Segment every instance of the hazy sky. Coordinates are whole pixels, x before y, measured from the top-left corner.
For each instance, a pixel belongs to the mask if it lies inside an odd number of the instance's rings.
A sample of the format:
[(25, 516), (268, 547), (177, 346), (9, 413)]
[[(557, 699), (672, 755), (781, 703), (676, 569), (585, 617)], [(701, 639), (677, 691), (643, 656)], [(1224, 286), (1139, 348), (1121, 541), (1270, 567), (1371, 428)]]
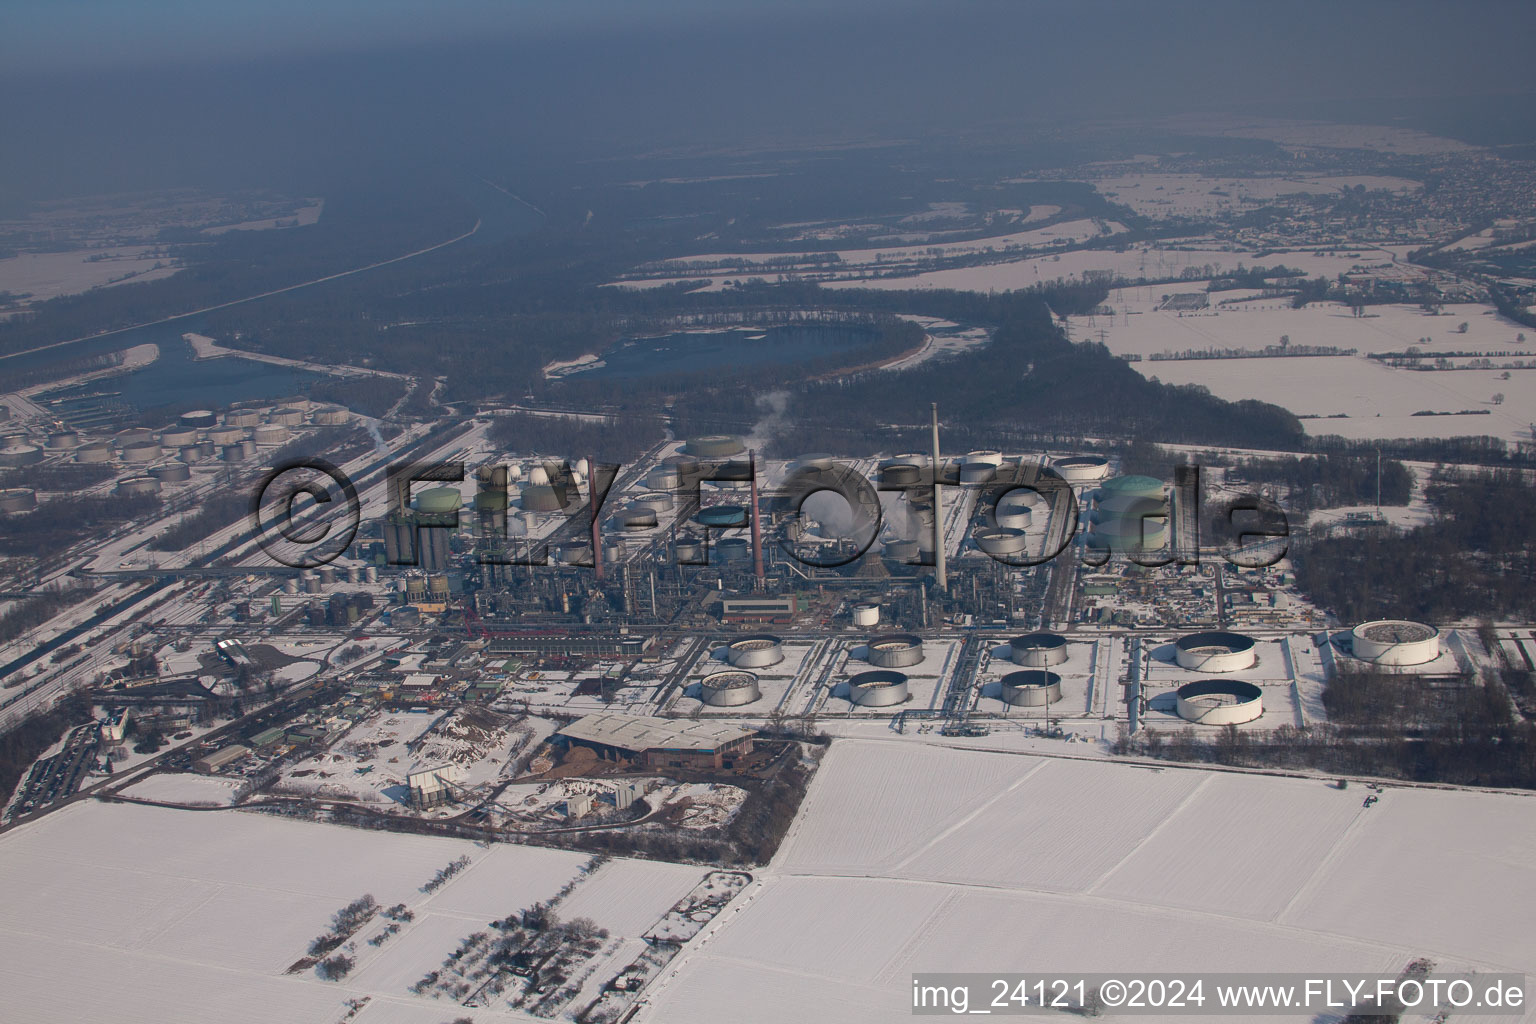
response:
[(1536, 3), (1519, 0), (1284, 0), (949, 0), (940, 4), (896, 0), (651, 0), (437, 0), (0, 0), (0, 200), (115, 186), (129, 188), (243, 178), (242, 184), (359, 163), (482, 161), (490, 154), (598, 156), (668, 145), (736, 145), (816, 136), (938, 138), (969, 127), (1094, 117), (1130, 118), (1246, 105), (1281, 114), (1288, 103), (1327, 117), (1328, 103), (1351, 98), (1536, 93), (1536, 66), (1527, 53), (1536, 32)]

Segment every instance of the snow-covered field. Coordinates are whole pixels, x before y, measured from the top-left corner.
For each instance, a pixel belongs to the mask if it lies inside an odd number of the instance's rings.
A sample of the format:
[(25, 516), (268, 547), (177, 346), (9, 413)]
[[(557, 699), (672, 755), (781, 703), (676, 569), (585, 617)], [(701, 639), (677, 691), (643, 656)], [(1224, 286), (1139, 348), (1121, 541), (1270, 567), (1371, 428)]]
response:
[(33, 303), (116, 283), (151, 281), (170, 276), (179, 269), (169, 257), (155, 255), (156, 246), (131, 246), (42, 253), (23, 253), (0, 261), (0, 292), (30, 293), (28, 301)]
[[(460, 841), (363, 831), (238, 812), (196, 812), (82, 802), (0, 837), (0, 988), (5, 994), (4, 1019), (32, 1024), (110, 1020), (130, 1024), (218, 1021), (222, 1024), (332, 1024), (344, 1018), (347, 1000), (367, 999), (355, 1021), (439, 1024), (465, 1015), (477, 1022), (530, 1019), (523, 1015), (412, 995), (407, 989), (488, 922), (575, 887), (560, 908), (561, 917), (591, 916), (621, 939), (636, 939), (703, 877), (705, 869), (617, 860), (584, 877), (584, 855), (516, 846), (483, 847)], [(354, 939), (357, 968), (341, 983), (322, 982), (310, 971), (286, 974), (341, 907), (367, 892), (385, 907), (403, 901), (416, 916), (379, 947), (363, 941), (382, 930), (382, 919), (366, 925)], [(471, 865), (430, 895), (420, 888), (450, 861), (467, 855)]]
[(233, 803), (237, 783), (230, 779), (192, 774), (168, 773), (156, 773), (134, 784), (123, 792), (126, 797), (192, 806), (227, 806)]
[(1328, 194), (1363, 186), (1368, 190), (1415, 191), (1422, 187), (1418, 182), (1400, 178), (1373, 176), (1334, 176), (1320, 175), (1226, 178), (1196, 174), (1151, 172), (1122, 174), (1094, 181), (1097, 190), (1108, 198), (1153, 219), (1174, 216), (1194, 217), (1236, 213), (1282, 196), (1300, 194)]
[(1444, 970), (1472, 968), (1531, 972), (1536, 966), (1536, 934), (1526, 924), (1536, 893), (1536, 822), (1530, 796), (1388, 788), (1377, 805), (1364, 809), (1360, 787), (1339, 791), (1325, 782), (977, 752), (944, 752), (903, 742), (840, 740), (833, 745), (786, 845), (750, 902), (690, 948), (638, 1019), (679, 1024), (797, 1020), (890, 1021), (909, 1014), (910, 974), (920, 971), (1401, 971), (1413, 957), (1428, 956)]
[[(1283, 335), (1292, 344), (1359, 350), (1356, 357), (1294, 357), (1263, 359), (1144, 361), (1132, 364), (1139, 372), (1171, 384), (1197, 384), (1226, 399), (1263, 399), (1300, 414), (1324, 417), (1304, 421), (1308, 432), (1366, 438), (1482, 434), (1529, 441), (1531, 423), (1536, 421), (1536, 346), (1516, 340), (1523, 329), (1497, 316), (1489, 307), (1473, 304), (1449, 305), (1438, 315), (1426, 314), (1414, 306), (1372, 306), (1364, 318), (1335, 303), (1314, 303), (1298, 311), (1277, 300), (1182, 315), (1152, 309), (1172, 285), (1114, 290), (1107, 303), (1115, 315), (1071, 317), (1073, 339), (1101, 341), (1114, 353), (1143, 355), (1198, 349), (1258, 349), (1278, 344)], [(1421, 371), (1392, 368), (1363, 357), (1372, 352), (1404, 351), (1413, 345), (1427, 351), (1511, 352), (1516, 355), (1492, 358), (1495, 364), (1523, 359), (1527, 368), (1487, 370)], [(1486, 409), (1488, 414), (1414, 416), (1420, 410), (1446, 413)], [(1495, 393), (1506, 396), (1502, 404), (1492, 403)]]

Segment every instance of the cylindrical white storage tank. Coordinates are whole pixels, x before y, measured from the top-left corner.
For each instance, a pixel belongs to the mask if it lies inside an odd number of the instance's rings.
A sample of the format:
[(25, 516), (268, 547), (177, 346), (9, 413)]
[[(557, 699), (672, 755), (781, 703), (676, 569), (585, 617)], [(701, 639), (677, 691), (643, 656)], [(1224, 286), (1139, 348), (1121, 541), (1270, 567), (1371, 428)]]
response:
[(116, 433), (112, 439), (119, 448), (134, 443), (153, 440), (153, 433), (148, 428), (140, 427), (127, 428)]
[(46, 448), (54, 450), (65, 450), (73, 448), (79, 444), (80, 436), (76, 431), (64, 430), (49, 434), (46, 441)]
[(300, 426), (304, 421), (304, 415), (301, 409), (286, 407), (272, 411), (267, 423), (289, 427)]
[(226, 462), (243, 462), (249, 457), (246, 452), (246, 445), (254, 446), (252, 442), (241, 442), (224, 446), (220, 455)]
[(261, 415), (258, 410), (250, 409), (228, 411), (225, 416), (225, 424), (231, 427), (246, 428), (253, 428), (261, 422)]
[(862, 602), (855, 605), (852, 610), (852, 620), (854, 625), (858, 627), (871, 627), (879, 624), (880, 618), (880, 605), (872, 602)]
[(1011, 639), (1009, 657), (1014, 664), (1031, 668), (1042, 668), (1062, 664), (1068, 660), (1068, 650), (1066, 638), (1057, 634), (1040, 632), (1025, 635)]
[(207, 434), (208, 440), (218, 445), (234, 444), (244, 439), (246, 432), (243, 428), (232, 426), (210, 428)]
[(675, 467), (663, 465), (651, 469), (645, 478), (645, 486), (657, 490), (677, 490), (681, 484), (681, 476)]
[(1176, 710), (1179, 717), (1194, 723), (1208, 725), (1224, 725), (1239, 724), (1255, 720), (1263, 714), (1262, 689), (1256, 685), (1242, 680), (1201, 680), (1180, 686), (1176, 692)]
[(0, 512), (7, 513), (15, 513), (31, 511), (37, 508), (36, 491), (30, 488), (20, 487), (0, 488)]
[(121, 479), (115, 487), (115, 494), (127, 497), (157, 495), (161, 488), (160, 482), (155, 478), (147, 476), (139, 476)]
[(299, 581), (297, 577), (287, 577), (282, 582), (282, 590), (284, 594), (291, 595), (296, 595), (299, 591)]
[(198, 444), (194, 444), (181, 447), (178, 454), (180, 459), (185, 463), (190, 464), (196, 463), (202, 461), (204, 457), (202, 445)]
[(959, 476), (959, 483), (964, 486), (978, 486), (992, 481), (996, 476), (997, 467), (985, 462), (968, 463), (961, 465)]
[(1016, 504), (1011, 504), (1004, 506), (1000, 506), (995, 510), (994, 517), (999, 528), (1026, 531), (1032, 523), (1032, 511), (1028, 506)]
[(701, 699), (707, 705), (721, 707), (734, 707), (753, 703), (761, 697), (758, 679), (753, 673), (735, 669), (711, 673), (701, 680)]
[(908, 699), (908, 678), (903, 672), (882, 669), (858, 673), (848, 680), (848, 699), (854, 706), (873, 707), (884, 707), (905, 703)]
[(884, 488), (902, 488), (911, 487), (919, 484), (923, 477), (922, 467), (916, 464), (903, 462), (899, 462), (882, 466), (879, 471), (879, 485)]
[(733, 435), (706, 435), (691, 439), (686, 443), (684, 450), (687, 454), (696, 458), (726, 458), (740, 454), (746, 449), (740, 438)]
[(139, 464), (153, 462), (162, 457), (162, 448), (158, 443), (151, 441), (135, 441), (124, 445), (122, 449), (122, 455), (124, 463)]
[(190, 480), (190, 469), (185, 463), (173, 462), (152, 467), (149, 471), (150, 475), (163, 484), (181, 483)]
[(746, 538), (728, 537), (720, 539), (716, 546), (717, 554), (722, 562), (741, 562), (750, 560), (751, 556), (750, 542)]
[(198, 440), (198, 433), (195, 429), (179, 427), (169, 427), (161, 432), (160, 441), (164, 447), (175, 448), (194, 443)]
[(21, 468), (39, 463), (44, 460), (44, 450), (40, 447), (32, 444), (18, 443), (0, 449), (0, 468)]
[(1251, 637), (1234, 632), (1213, 631), (1186, 635), (1175, 642), (1175, 659), (1178, 666), (1203, 672), (1220, 673), (1243, 670), (1256, 664), (1255, 640)]
[(919, 557), (919, 545), (917, 541), (911, 540), (892, 540), (884, 543), (881, 552), (883, 557), (902, 562), (911, 562)]
[(365, 578), (367, 583), (377, 583), (379, 578), (377, 566), (368, 566), (365, 572)]
[(658, 526), (657, 514), (653, 510), (636, 508), (623, 513), (620, 518), (620, 528), (627, 531), (646, 531), (654, 529)]
[(1042, 669), (1024, 669), (1006, 674), (1001, 681), (1001, 699), (1011, 706), (1042, 707), (1061, 700), (1061, 675)]
[(977, 450), (967, 454), (963, 460), (963, 465), (987, 465), (994, 469), (1001, 467), (1003, 460), (1002, 452), (994, 450)]
[(274, 446), (286, 442), (289, 438), (290, 434), (287, 426), (282, 424), (264, 424), (253, 428), (252, 439), (257, 445), (268, 446)]
[(769, 634), (757, 634), (740, 638), (730, 643), (726, 649), (726, 661), (735, 668), (762, 668), (778, 664), (784, 660), (783, 646), (779, 637)]
[(602, 545), (602, 555), (605, 563), (614, 564), (622, 561), (625, 554), (625, 548), (623, 544), (617, 541), (605, 540)]
[(900, 668), (914, 666), (923, 660), (923, 646), (921, 638), (913, 634), (893, 633), (872, 637), (868, 642), (866, 660), (872, 665), (881, 668)]
[(989, 555), (1014, 556), (1026, 552), (1027, 536), (1024, 530), (1008, 527), (978, 529), (973, 535), (978, 547)]
[(347, 577), (349, 583), (360, 584), (364, 582), (364, 567), (357, 565), (352, 565), (347, 568)]
[(686, 564), (695, 564), (703, 561), (705, 553), (702, 542), (693, 538), (679, 537), (674, 546), (674, 555), (677, 561)]
[(1417, 665), (1435, 660), (1440, 654), (1440, 631), (1431, 625), (1404, 620), (1376, 620), (1359, 625), (1351, 632), (1352, 650), (1355, 657), (1378, 665), (1390, 667)]
[(110, 462), (113, 454), (113, 450), (110, 444), (102, 441), (92, 441), (82, 445), (75, 450), (74, 461), (80, 464), (104, 464)]
[(313, 422), (317, 425), (329, 426), (346, 424), (351, 420), (351, 414), (347, 409), (339, 407), (322, 407), (313, 413)]
[(639, 495), (633, 503), (633, 507), (638, 510), (648, 511), (659, 514), (670, 510), (673, 506), (673, 498), (671, 494), (662, 492), (652, 492)]
[(1101, 456), (1085, 455), (1064, 457), (1052, 460), (1051, 467), (1068, 482), (1075, 485), (1088, 484), (1104, 479), (1108, 471), (1108, 460)]

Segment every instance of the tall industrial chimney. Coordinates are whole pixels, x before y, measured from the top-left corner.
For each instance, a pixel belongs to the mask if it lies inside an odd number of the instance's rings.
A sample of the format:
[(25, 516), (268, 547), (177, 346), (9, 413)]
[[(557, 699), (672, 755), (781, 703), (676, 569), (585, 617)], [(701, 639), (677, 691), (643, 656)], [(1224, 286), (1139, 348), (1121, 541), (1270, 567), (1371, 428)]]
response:
[(596, 582), (603, 582), (603, 567), (600, 537), (600, 530), (598, 496), (596, 483), (597, 479), (597, 464), (595, 459), (589, 456), (587, 460), (588, 467), (587, 482), (589, 490), (589, 501), (591, 512), (591, 542)]
[(932, 423), (932, 462), (934, 509), (934, 542), (936, 577), (937, 585), (941, 591), (947, 591), (947, 580), (944, 538), (944, 511), (940, 479), (941, 473), (941, 462), (936, 403), (931, 403)]
[(764, 588), (765, 577), (760, 519), (759, 499), (754, 450), (749, 455), (750, 491), (750, 525), (756, 587), (760, 591)]

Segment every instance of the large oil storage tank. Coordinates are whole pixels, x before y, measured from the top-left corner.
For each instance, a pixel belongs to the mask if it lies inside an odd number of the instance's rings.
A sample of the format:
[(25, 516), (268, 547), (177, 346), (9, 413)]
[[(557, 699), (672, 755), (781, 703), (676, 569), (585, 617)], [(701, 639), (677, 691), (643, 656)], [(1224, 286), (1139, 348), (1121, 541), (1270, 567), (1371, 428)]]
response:
[(209, 459), (214, 457), (216, 453), (217, 447), (211, 440), (204, 440), (199, 442), (194, 446), (197, 450), (202, 459)]
[(130, 497), (153, 495), (159, 494), (161, 487), (160, 482), (152, 476), (137, 476), (123, 479), (115, 486), (115, 493), (121, 496)]
[(880, 620), (880, 605), (873, 602), (861, 602), (854, 605), (852, 609), (852, 621), (854, 626), (867, 628), (878, 625)]
[(1355, 657), (1381, 666), (1394, 667), (1417, 665), (1435, 660), (1440, 654), (1440, 631), (1432, 625), (1404, 620), (1377, 620), (1357, 625), (1351, 633), (1352, 650)]
[(1018, 556), (1025, 552), (1027, 544), (1027, 536), (1024, 530), (1010, 527), (981, 528), (972, 535), (978, 547), (988, 555), (999, 556)]
[(751, 547), (748, 538), (728, 537), (718, 541), (716, 548), (719, 558), (722, 562), (739, 563), (751, 560)]
[(654, 514), (662, 513), (670, 510), (673, 506), (673, 498), (671, 494), (663, 492), (650, 492), (639, 495), (633, 502), (634, 509), (638, 511), (648, 511)]
[(1036, 632), (1011, 639), (1009, 657), (1014, 664), (1031, 668), (1042, 668), (1062, 664), (1068, 660), (1068, 648), (1066, 638), (1058, 634), (1042, 632)]
[(990, 482), (996, 478), (997, 472), (997, 467), (985, 462), (964, 463), (960, 468), (959, 475), (959, 483), (964, 486), (979, 486)]
[(924, 659), (922, 638), (912, 634), (892, 633), (871, 637), (867, 643), (868, 649), (866, 660), (872, 665), (880, 668), (901, 668), (916, 665)]
[(350, 422), (351, 414), (347, 409), (335, 406), (327, 406), (315, 410), (313, 414), (313, 422), (317, 425), (326, 426), (343, 425)]
[(70, 430), (64, 430), (49, 434), (46, 441), (46, 448), (53, 450), (67, 450), (76, 447), (80, 441), (80, 436), (77, 432)]
[(161, 446), (157, 442), (146, 440), (130, 442), (122, 446), (122, 458), (125, 463), (136, 464), (153, 462), (161, 458), (163, 453)]
[(905, 563), (914, 561), (918, 558), (920, 551), (918, 541), (905, 539), (884, 542), (881, 552), (883, 557)]
[(714, 459), (731, 457), (742, 453), (746, 449), (740, 437), (732, 435), (705, 435), (688, 440), (683, 450), (688, 454), (700, 459)]
[(827, 453), (813, 453), (800, 456), (789, 467), (792, 472), (827, 472), (833, 470), (836, 464), (836, 457)]
[(700, 539), (689, 536), (679, 536), (674, 545), (674, 557), (677, 562), (685, 564), (696, 564), (702, 562), (705, 557), (705, 548), (703, 543)]
[(76, 463), (85, 464), (104, 464), (111, 461), (113, 454), (112, 446), (105, 441), (91, 441), (82, 445), (75, 450), (74, 459)]
[(220, 445), (234, 444), (244, 439), (246, 434), (245, 429), (234, 426), (223, 426), (210, 429), (207, 434), (208, 441)]
[(113, 438), (114, 443), (119, 447), (138, 442), (149, 441), (153, 439), (153, 433), (148, 428), (134, 427), (118, 431)]
[[(254, 454), (254, 442), (244, 441), (224, 446), (221, 451), (221, 456), (224, 461), (232, 463), (244, 462)], [(246, 451), (249, 446), (250, 452)]]
[(760, 699), (761, 695), (757, 677), (753, 673), (736, 669), (731, 669), (710, 674), (701, 680), (701, 697), (704, 704), (719, 707), (732, 707), (750, 704)]
[(857, 673), (848, 680), (848, 699), (853, 705), (868, 707), (884, 707), (904, 703), (908, 698), (908, 678), (903, 672), (882, 669)]
[(661, 465), (650, 470), (645, 478), (645, 486), (660, 491), (677, 490), (681, 485), (681, 475), (675, 467), (666, 465)]
[(1251, 637), (1240, 633), (1221, 631), (1212, 631), (1186, 635), (1175, 642), (1175, 659), (1178, 666), (1203, 672), (1222, 673), (1243, 670), (1256, 664), (1256, 641)]
[(19, 443), (0, 448), (0, 468), (21, 468), (37, 464), (44, 459), (44, 450), (38, 446), (26, 443)]
[(621, 514), (619, 518), (619, 528), (626, 531), (642, 532), (654, 529), (658, 526), (658, 520), (655, 511), (648, 509), (631, 509)]
[(1107, 459), (1096, 455), (1079, 455), (1063, 457), (1052, 460), (1051, 467), (1067, 482), (1076, 485), (1087, 484), (1103, 480), (1107, 474), (1109, 466)]
[(196, 430), (203, 430), (214, 426), (217, 421), (215, 413), (211, 410), (194, 410), (182, 414), (179, 418), (180, 424), (184, 427)]
[(225, 424), (231, 427), (246, 428), (253, 428), (261, 422), (261, 415), (258, 410), (250, 409), (240, 409), (227, 412), (224, 420)]
[(149, 471), (150, 475), (163, 484), (173, 484), (187, 482), (191, 476), (190, 467), (184, 463), (172, 462), (152, 467)]
[(1263, 714), (1262, 689), (1254, 683), (1238, 680), (1201, 680), (1180, 686), (1176, 692), (1176, 710), (1179, 717), (1196, 724), (1215, 725), (1239, 724), (1257, 719)]
[(976, 450), (966, 454), (963, 459), (963, 465), (990, 465), (994, 470), (1002, 466), (1004, 459), (1003, 452), (996, 450)]
[(902, 488), (916, 486), (922, 480), (922, 468), (916, 464), (908, 463), (893, 463), (881, 467), (879, 471), (879, 483), (882, 488)]
[(521, 508), (527, 512), (550, 513), (559, 511), (563, 506), (558, 493), (553, 487), (546, 483), (540, 484), (531, 483), (522, 489), (520, 497)]
[(198, 439), (198, 433), (195, 429), (177, 426), (167, 428), (161, 432), (160, 437), (161, 444), (168, 448), (178, 448), (184, 445), (195, 443)]
[(1092, 530), (1085, 542), (1090, 546), (1109, 549), (1115, 553), (1131, 553), (1157, 550), (1167, 546), (1169, 534), (1168, 519), (1169, 510), (1162, 482), (1150, 477), (1134, 476), (1115, 478), (1106, 482), (1100, 489)]
[(181, 447), (178, 453), (179, 458), (185, 463), (190, 464), (201, 462), (205, 457), (201, 444), (194, 444)]
[(300, 426), (304, 421), (304, 414), (301, 409), (290, 407), (285, 407), (273, 411), (268, 418), (268, 423), (288, 427)]
[(999, 501), (994, 510), (994, 518), (997, 527), (1025, 531), (1031, 526), (1033, 517), (1031, 508), (1026, 499), (1009, 495)]
[(31, 511), (38, 507), (35, 489), (23, 487), (0, 488), (0, 512), (7, 513), (17, 513)]
[(702, 507), (696, 515), (696, 521), (702, 525), (715, 528), (734, 528), (748, 526), (748, 512), (745, 506), (732, 504), (723, 504)]
[(1061, 676), (1056, 673), (1042, 669), (1024, 669), (1006, 674), (1001, 681), (1001, 699), (1011, 706), (1042, 707), (1061, 700)]
[(417, 510), (425, 515), (444, 516), (458, 511), (462, 502), (461, 492), (457, 488), (447, 487), (436, 487), (422, 490), (417, 495), (414, 502)]
[(779, 637), (769, 634), (754, 634), (734, 640), (726, 647), (726, 661), (735, 668), (761, 668), (778, 664), (784, 660), (783, 644)]
[(290, 433), (288, 427), (282, 424), (263, 424), (254, 428), (252, 432), (252, 439), (257, 445), (266, 446), (274, 446), (284, 443), (289, 439)]

